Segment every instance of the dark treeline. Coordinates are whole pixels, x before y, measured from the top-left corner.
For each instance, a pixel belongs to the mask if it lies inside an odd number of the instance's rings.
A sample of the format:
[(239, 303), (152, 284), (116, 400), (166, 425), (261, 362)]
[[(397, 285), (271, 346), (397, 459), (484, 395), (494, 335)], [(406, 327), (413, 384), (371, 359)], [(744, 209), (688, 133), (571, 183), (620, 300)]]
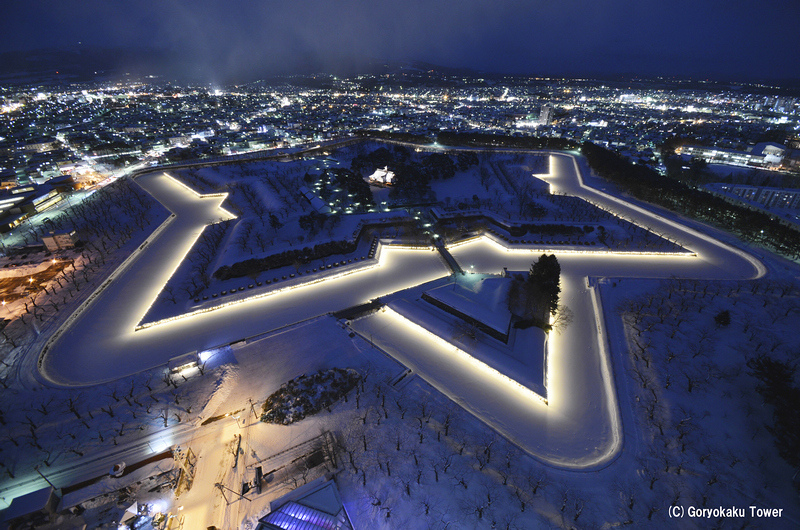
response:
[(332, 173), (338, 182), (346, 191), (354, 196), (353, 202), (360, 202), (363, 210), (368, 207), (374, 205), (373, 197), (368, 184), (364, 180), (363, 178), (346, 169), (340, 168), (332, 168), (325, 170)]
[(775, 443), (782, 457), (794, 467), (800, 466), (800, 432), (797, 427), (800, 423), (800, 388), (794, 385), (796, 368), (789, 364), (766, 356), (750, 359), (747, 364), (755, 377), (759, 379), (760, 383), (756, 388), (767, 404), (772, 405), (773, 411), (774, 426), (768, 428), (775, 438)]
[(703, 190), (691, 187), (686, 184), (661, 176), (651, 168), (633, 164), (617, 154), (589, 142), (585, 142), (581, 149), (591, 166), (598, 175), (614, 182), (635, 198), (649, 202), (690, 217), (719, 226), (736, 234), (748, 242), (764, 244), (788, 256), (795, 258), (800, 257), (800, 233), (765, 212), (752, 210), (744, 206), (730, 203), (723, 199)]
[(293, 265), (305, 264), (313, 260), (320, 259), (334, 255), (347, 254), (353, 252), (357, 247), (357, 241), (331, 241), (300, 249), (289, 250), (261, 258), (254, 258), (234, 263), (230, 266), (224, 265), (214, 272), (214, 277), (220, 280), (224, 280), (256, 274), (272, 269)]
[(386, 168), (395, 174), (390, 195), (393, 200), (406, 204), (413, 203), (436, 202), (430, 186), (431, 180), (444, 180), (454, 177), (457, 171), (463, 171), (479, 163), (477, 156), (470, 152), (462, 152), (451, 155), (437, 152), (417, 156), (401, 145), (391, 145), (376, 149), (369, 153), (357, 156), (351, 161), (351, 168), (353, 172), (364, 177), (379, 169)]
[(549, 137), (515, 136), (508, 136), (474, 132), (466, 133), (443, 131), (438, 133), (437, 138), (438, 143), (449, 146), (504, 147), (530, 149), (555, 149), (562, 150), (579, 148), (580, 144), (568, 139), (557, 137), (553, 138)]
[(434, 139), (433, 137), (421, 134), (406, 133), (376, 130), (359, 130), (354, 133), (357, 136), (368, 138), (376, 138), (386, 140), (403, 142), (423, 145), (433, 143)]
[(483, 147), (504, 147), (530, 149), (576, 149), (580, 147), (580, 143), (568, 139), (557, 137), (510, 136), (487, 133), (442, 131), (433, 136), (429, 135), (375, 130), (361, 130), (354, 133), (359, 136), (423, 145), (431, 144), (435, 141), (442, 145), (454, 147), (462, 146)]

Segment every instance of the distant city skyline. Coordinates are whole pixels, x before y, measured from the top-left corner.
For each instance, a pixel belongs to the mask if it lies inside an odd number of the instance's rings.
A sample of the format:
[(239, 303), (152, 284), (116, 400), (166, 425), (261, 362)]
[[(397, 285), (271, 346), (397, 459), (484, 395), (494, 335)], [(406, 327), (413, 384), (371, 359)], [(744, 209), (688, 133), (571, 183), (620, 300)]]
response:
[(271, 74), (321, 72), (355, 72), (377, 61), (416, 60), (451, 67), (498, 73), (541, 75), (616, 75), (671, 76), (739, 80), (800, 78), (800, 62), (795, 58), (800, 39), (796, 30), (800, 4), (775, 0), (723, 3), (718, 1), (698, 3), (679, 0), (668, 5), (654, 0), (597, 2), (574, 0), (556, 3), (511, 1), (487, 2), (478, 0), (425, 2), (417, 0), (399, 3), (358, 1), (285, 3), (261, 2), (170, 1), (154, 3), (137, 0), (117, 4), (92, 0), (84, 2), (45, 1), (10, 4), (0, 25), (0, 52), (46, 49), (116, 48), (160, 50), (158, 64), (119, 64), (118, 67), (160, 68), (176, 76), (219, 82)]

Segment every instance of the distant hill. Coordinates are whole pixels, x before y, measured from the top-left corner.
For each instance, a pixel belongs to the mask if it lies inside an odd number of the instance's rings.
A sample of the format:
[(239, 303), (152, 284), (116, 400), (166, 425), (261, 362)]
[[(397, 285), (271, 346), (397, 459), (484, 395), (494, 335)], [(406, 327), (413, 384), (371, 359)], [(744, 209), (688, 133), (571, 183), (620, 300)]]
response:
[(166, 62), (167, 56), (165, 52), (154, 50), (143, 50), (87, 48), (75, 48), (62, 50), (49, 49), (0, 53), (0, 81), (8, 83), (50, 83), (86, 81), (120, 77), (127, 73), (135, 75), (146, 73), (147, 69), (154, 65), (156, 69)]
[[(8, 84), (83, 82), (149, 75), (155, 75), (169, 80), (206, 82), (221, 80), (211, 72), (198, 70), (193, 73), (186, 63), (173, 53), (166, 50), (151, 49), (99, 48), (74, 47), (69, 49), (46, 49), (0, 53), (0, 82)], [(321, 73), (313, 65), (296, 63), (291, 66), (295, 71), (272, 72), (255, 70), (225, 80), (229, 83), (246, 82), (261, 80), (320, 88), (330, 88), (330, 77), (334, 75), (343, 77), (364, 74), (386, 74), (403, 80), (408, 84), (420, 83), (441, 86), (444, 78), (455, 76), (469, 78), (485, 77), (491, 75), (471, 69), (446, 67), (418, 61), (386, 61), (374, 58), (360, 57), (348, 62), (349, 66)]]
[[(464, 68), (451, 67), (413, 60), (385, 60), (367, 57), (350, 57), (333, 70), (322, 72), (319, 65), (301, 61), (286, 65), (286, 71), (265, 71), (255, 64), (243, 71), (228, 70), (225, 66), (201, 66), (171, 51), (159, 49), (97, 48), (74, 47), (65, 49), (48, 49), (0, 53), (0, 84), (51, 84), (132, 79), (139, 79), (147, 75), (153, 75), (167, 81), (230, 84), (260, 81), (266, 84), (286, 84), (322, 89), (334, 87), (334, 76), (345, 77), (368, 74), (382, 77), (359, 80), (362, 90), (371, 91), (389, 87), (425, 86), (441, 88), (458, 87), (484, 87), (512, 83), (515, 78), (523, 81), (530, 86), (532, 76), (547, 76), (542, 72), (533, 72), (528, 75), (509, 75)], [(644, 78), (632, 74), (608, 76), (597, 75), (585, 77), (583, 83), (594, 84), (600, 81), (608, 85), (633, 88), (658, 87), (669, 89), (742, 90), (753, 93), (781, 94), (800, 98), (800, 80), (794, 79), (767, 82), (762, 86), (754, 85), (752, 80), (743, 87), (730, 82), (671, 78)]]

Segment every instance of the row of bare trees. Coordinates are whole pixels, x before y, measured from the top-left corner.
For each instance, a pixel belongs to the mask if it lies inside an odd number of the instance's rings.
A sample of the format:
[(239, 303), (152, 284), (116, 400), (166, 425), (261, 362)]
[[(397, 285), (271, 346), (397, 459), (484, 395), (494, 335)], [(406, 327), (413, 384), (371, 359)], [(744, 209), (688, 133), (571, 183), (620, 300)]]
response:
[(0, 423), (5, 430), (0, 442), (0, 467), (9, 479), (14, 479), (19, 471), (40, 464), (47, 467), (64, 460), (83, 456), (90, 447), (107, 444), (117, 444), (133, 435), (160, 425), (184, 421), (191, 411), (183, 402), (180, 392), (171, 382), (169, 392), (156, 386), (151, 379), (135, 377), (124, 383), (115, 383), (110, 386), (108, 395), (96, 394), (88, 395), (72, 391), (34, 388), (30, 389), (16, 381), (16, 368), (25, 351), (48, 320), (58, 315), (73, 299), (82, 297), (88, 290), (84, 286), (97, 284), (101, 272), (125, 258), (115, 253), (128, 241), (150, 227), (154, 200), (136, 185), (128, 180), (121, 180), (99, 190), (84, 201), (51, 216), (53, 228), (77, 229), (84, 244), (60, 273), (24, 302), (25, 311), (2, 330), (2, 359), (0, 367), (0, 384), (4, 390), (0, 397)]
[[(477, 527), (515, 529), (554, 523), (566, 527), (592, 523), (585, 520), (594, 502), (591, 498), (551, 477), (543, 467), (527, 457), (516, 447), (451, 402), (445, 405), (427, 394), (428, 390), (398, 391), (383, 382), (366, 383), (356, 388), (349, 398), (354, 404), (349, 421), (337, 440), (341, 460), (353, 482), (365, 492), (359, 511), (377, 524), (422, 524), (430, 528), (447, 528), (459, 523)], [(451, 496), (438, 495), (443, 487), (453, 492)]]
[[(18, 472), (40, 464), (47, 468), (57, 462), (82, 457), (89, 451), (119, 444), (167, 428), (194, 418), (198, 412), (192, 401), (192, 385), (186, 385), (190, 378), (163, 372), (159, 380), (157, 370), (109, 384), (99, 392), (41, 390), (24, 405), (12, 411), (6, 408), (0, 415), (0, 422), (5, 432), (0, 441), (0, 467), (8, 478), (14, 480)], [(11, 394), (21, 396), (20, 392), (12, 389)], [(205, 373), (204, 365), (199, 371), (200, 376)]]

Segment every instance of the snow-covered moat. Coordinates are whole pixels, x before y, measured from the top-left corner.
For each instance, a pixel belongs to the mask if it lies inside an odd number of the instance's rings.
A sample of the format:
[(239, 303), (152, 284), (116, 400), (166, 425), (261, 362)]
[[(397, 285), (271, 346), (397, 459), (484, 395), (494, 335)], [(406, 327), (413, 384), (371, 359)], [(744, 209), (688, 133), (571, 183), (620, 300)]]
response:
[[(409, 332), (397, 313), (382, 313), (359, 322), (355, 329), (372, 335), (372, 340), (427, 381), (532, 454), (552, 464), (570, 468), (592, 468), (603, 466), (617, 454), (622, 444), (619, 413), (598, 296), (588, 277), (746, 279), (759, 277), (764, 271), (755, 258), (674, 221), (584, 185), (576, 158), (565, 154), (551, 155), (550, 174), (546, 178), (555, 192), (579, 196), (635, 223), (676, 240), (692, 254), (547, 249), (537, 246), (508, 248), (505, 244), (486, 237), (451, 248), (451, 253), (465, 270), (496, 275), (504, 269), (525, 271), (542, 251), (555, 251), (562, 266), (562, 298), (574, 313), (576, 325), (565, 335), (550, 334), (547, 374), (547, 405), (521, 392), (512, 384), (484, 378), (479, 365), (473, 365), (447, 353), (448, 343), (429, 340), (424, 334)], [(121, 377), (163, 364), (180, 354), (215, 348), (319, 315), (364, 303), (374, 298), (444, 277), (449, 272), (434, 249), (411, 249), (383, 246), (376, 262), (323, 281), (311, 282), (267, 293), (136, 331), (138, 323), (207, 223), (231, 215), (218, 207), (224, 197), (202, 197), (166, 174), (156, 173), (137, 178), (138, 183), (176, 215), (153, 240), (84, 307), (79, 317), (67, 323), (47, 351), (42, 363), (44, 375), (53, 382), (69, 385), (88, 385)], [(447, 338), (450, 330), (441, 330), (440, 336)]]
[[(222, 207), (225, 195), (201, 195), (168, 174), (157, 172), (139, 176), (135, 181), (173, 214), (50, 337), (39, 359), (40, 375), (56, 388), (87, 391), (131, 379), (129, 397), (114, 390), (113, 400), (134, 400), (134, 379), (166, 366), (170, 360), (193, 351), (216, 356), (208, 368), (216, 379), (193, 411), (177, 388), (166, 387), (174, 396), (176, 422), (171, 426), (169, 394), (161, 428), (125, 450), (138, 457), (180, 442), (202, 450), (195, 479), (204, 485), (180, 497), (187, 524), (251, 525), (264, 509), (226, 502), (213, 485), (247, 482), (256, 465), (272, 466), (264, 452), (279, 454), (313, 439), (328, 440), (326, 432), (337, 432), (351, 473), (342, 480), (352, 489), (342, 493), (347, 509), (360, 510), (362, 522), (385, 517), (389, 500), (404, 490), (410, 499), (414, 477), (396, 471), (392, 488), (380, 474), (371, 497), (351, 493), (367, 485), (369, 466), (391, 474), (390, 464), (401, 470), (410, 458), (433, 462), (443, 450), (423, 446), (423, 440), (442, 439), (449, 446), (442, 464), (432, 464), (431, 490), (459, 489), (475, 493), (464, 477), (471, 473), (486, 475), (479, 449), (472, 448), (477, 463), (454, 474), (449, 486), (437, 485), (456, 454), (461, 457), (466, 447), (448, 434), (451, 419), (463, 416), (465, 439), (480, 439), (489, 453), (494, 442), (478, 430), (488, 426), (507, 440), (508, 453), (521, 450), (551, 469), (554, 478), (578, 471), (602, 473), (613, 465), (632, 473), (642, 451), (623, 355), (630, 345), (618, 317), (623, 282), (643, 291), (657, 288), (662, 280), (741, 281), (762, 278), (768, 271), (760, 259), (667, 212), (658, 213), (586, 184), (590, 172), (583, 159), (566, 153), (549, 154), (549, 174), (535, 176), (548, 184), (552, 193), (578, 197), (615, 216), (606, 222), (611, 232), (619, 218), (679, 245), (680, 249), (653, 251), (570, 244), (537, 243), (499, 237), (489, 232), (447, 247), (451, 256), (466, 273), (455, 275), (435, 247), (403, 246), (396, 234), (379, 241), (373, 257), (297, 277), (196, 304), (185, 313), (140, 325), (206, 226), (234, 216)], [(327, 412), (287, 427), (261, 424), (248, 412), (254, 400), (306, 372), (332, 366), (358, 369), (375, 385), (375, 397), (363, 389)], [(526, 271), (542, 253), (555, 254), (561, 267), (561, 302), (571, 310), (571, 322), (545, 335), (539, 328), (511, 331), (497, 280), (507, 271)], [(459, 319), (422, 300), (422, 292), (509, 337), (507, 345), (487, 335), (464, 337)], [(337, 321), (329, 315), (379, 298), (385, 304), (380, 310)], [(386, 433), (378, 434), (360, 400), (372, 402)], [(537, 490), (547, 481), (526, 478), (533, 489), (521, 507), (534, 505)], [(349, 448), (360, 447), (374, 454), (366, 465)], [(293, 479), (288, 475), (269, 486), (282, 491)], [(426, 399), (446, 413), (432, 420)], [(404, 421), (420, 426), (410, 435), (399, 433)], [(608, 521), (617, 516), (605, 512), (590, 521)], [(612, 479), (605, 475), (597, 487), (610, 487)], [(121, 440), (127, 425), (117, 418), (118, 428)], [(573, 517), (576, 522), (581, 512), (576, 497)], [(26, 475), (26, 484), (39, 480), (32, 472)], [(401, 445), (420, 448), (401, 453)], [(554, 510), (536, 505), (539, 514)], [(415, 484), (425, 483), (420, 471)]]

